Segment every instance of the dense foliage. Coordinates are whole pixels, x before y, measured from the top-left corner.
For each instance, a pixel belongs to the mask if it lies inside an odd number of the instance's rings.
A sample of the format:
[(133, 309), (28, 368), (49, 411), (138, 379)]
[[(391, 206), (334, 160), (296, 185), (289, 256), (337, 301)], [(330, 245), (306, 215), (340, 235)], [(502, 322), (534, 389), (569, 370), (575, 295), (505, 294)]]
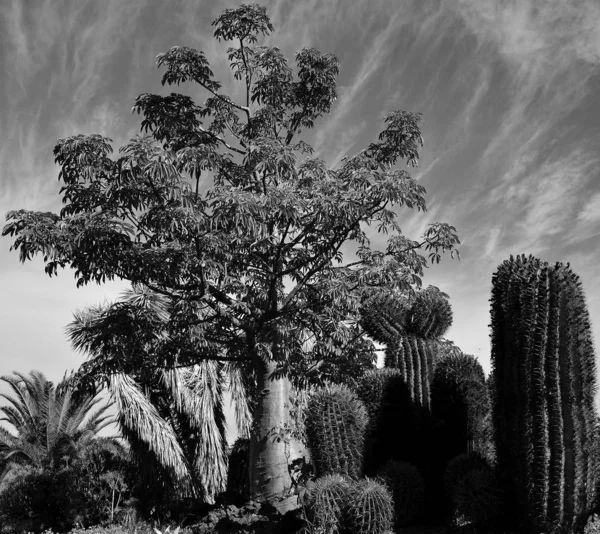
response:
[[(153, 313), (132, 303), (117, 303), (103, 310), (93, 327), (102, 342), (101, 355), (86, 378), (106, 381), (107, 374), (145, 367), (194, 365), (206, 359), (230, 362), (246, 370), (259, 391), (270, 391), (259, 398), (254, 413), (256, 424), (251, 440), (251, 462), (252, 493), (273, 499), (288, 485), (283, 444), (265, 439), (281, 415), (276, 406), (287, 397), (286, 378), (342, 355), (363, 339), (356, 327), (361, 296), (366, 289), (384, 287), (396, 292), (410, 292), (419, 282), (428, 261), (419, 252), (428, 249), (431, 260), (438, 262), (443, 252), (454, 252), (458, 239), (453, 226), (433, 222), (418, 242), (404, 237), (396, 221), (398, 207), (425, 210), (425, 190), (400, 164), (417, 165), (421, 143), (420, 114), (398, 110), (388, 113), (380, 138), (331, 169), (300, 136), (329, 112), (336, 98), (337, 58), (308, 47), (297, 52), (293, 69), (278, 48), (257, 44), (274, 30), (264, 7), (255, 4), (227, 10), (214, 21), (214, 38), (231, 43), (226, 55), (244, 96), (241, 103), (227, 95), (214, 76), (204, 52), (177, 45), (157, 57), (164, 85), (197, 84), (208, 96), (200, 105), (184, 94), (142, 94), (136, 99), (133, 110), (142, 115), (141, 129), (149, 136), (135, 137), (119, 150), (119, 157), (113, 160), (111, 140), (98, 135), (76, 135), (58, 140), (54, 150), (64, 206), (60, 213), (40, 213), (21, 210), (9, 212), (3, 234), (12, 236), (22, 262), (42, 254), (47, 274), (55, 276), (60, 266), (74, 269), (78, 285), (122, 278), (170, 298), (175, 304), (164, 324), (157, 324)], [(390, 235), (382, 248), (372, 247), (365, 230), (369, 224)], [(342, 246), (353, 245), (357, 260), (344, 264)]]

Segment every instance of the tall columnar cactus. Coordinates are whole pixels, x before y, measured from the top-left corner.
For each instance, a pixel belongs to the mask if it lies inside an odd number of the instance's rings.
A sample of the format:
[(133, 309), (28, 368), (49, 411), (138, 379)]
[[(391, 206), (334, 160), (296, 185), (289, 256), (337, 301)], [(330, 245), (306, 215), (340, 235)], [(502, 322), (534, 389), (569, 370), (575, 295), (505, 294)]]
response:
[[(411, 396), (402, 373), (397, 369), (382, 368), (368, 371), (357, 381), (356, 388), (357, 395), (364, 403), (369, 416), (369, 425), (366, 433), (365, 474), (371, 476), (375, 474), (379, 467), (389, 459), (397, 459), (414, 458), (415, 454), (414, 448), (415, 444), (413, 433), (415, 424)], [(407, 439), (397, 440), (398, 431)]]
[(483, 370), (477, 359), (471, 355), (461, 353), (444, 357), (437, 362), (431, 390), (432, 416), (443, 428), (440, 446), (440, 452), (446, 461), (460, 454), (476, 450), (483, 453), (489, 448), (487, 443), (490, 437), (489, 427), (491, 422), (489, 416), (491, 409), (490, 397)]
[(306, 431), (311, 457), (315, 465), (317, 476), (332, 474), (346, 475), (356, 479), (362, 476), (363, 472), (365, 433), (368, 422), (368, 416), (364, 404), (358, 398), (354, 392), (344, 385), (333, 385), (318, 390), (312, 394), (309, 400), (306, 412)]
[(492, 362), (494, 377), (493, 411), (496, 430), (497, 459), (499, 471), (506, 474), (506, 495), (514, 497), (513, 505), (520, 519), (533, 531), (548, 529), (571, 529), (592, 505), (596, 495), (595, 484), (598, 472), (598, 459), (593, 447), (597, 434), (594, 396), (596, 389), (595, 357), (588, 314), (581, 283), (568, 265), (551, 265), (531, 256), (512, 257), (500, 265), (492, 280), (491, 312)]
[(423, 338), (413, 335), (405, 335), (395, 339), (388, 343), (385, 354), (384, 365), (389, 368), (394, 368), (399, 370), (405, 379), (413, 401), (416, 406), (420, 406), (427, 410), (430, 410), (430, 387), (435, 366), (437, 351), (437, 341)]

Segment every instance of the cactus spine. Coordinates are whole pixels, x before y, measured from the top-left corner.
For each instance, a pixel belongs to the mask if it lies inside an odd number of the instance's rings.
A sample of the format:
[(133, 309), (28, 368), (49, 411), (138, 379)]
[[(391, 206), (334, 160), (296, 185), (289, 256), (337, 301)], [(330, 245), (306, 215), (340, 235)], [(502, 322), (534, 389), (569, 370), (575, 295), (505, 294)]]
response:
[(306, 430), (311, 457), (314, 461), (317, 476), (332, 474), (344, 475), (357, 479), (363, 474), (363, 467), (365, 431), (368, 423), (368, 415), (363, 403), (358, 398), (349, 388), (343, 385), (333, 385), (318, 390), (312, 394), (308, 402), (306, 414)]
[(596, 389), (595, 359), (588, 314), (580, 281), (570, 268), (559, 263), (552, 266), (531, 256), (512, 257), (500, 265), (492, 280), (491, 314), (492, 362), (494, 377), (493, 409), (499, 470), (506, 474), (506, 494), (513, 497), (520, 520), (534, 531), (572, 528), (591, 507), (596, 496), (595, 485), (599, 464), (593, 446), (597, 432), (593, 400)]

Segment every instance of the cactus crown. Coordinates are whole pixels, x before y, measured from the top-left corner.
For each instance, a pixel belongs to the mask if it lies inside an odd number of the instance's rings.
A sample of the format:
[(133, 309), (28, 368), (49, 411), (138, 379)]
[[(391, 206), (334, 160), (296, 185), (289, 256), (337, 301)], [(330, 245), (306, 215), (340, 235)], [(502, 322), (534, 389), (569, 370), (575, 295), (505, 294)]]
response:
[(410, 306), (409, 299), (392, 294), (386, 294), (378, 292), (366, 299), (360, 309), (361, 317), (361, 325), (367, 333), (370, 336), (377, 342), (387, 344), (392, 340), (406, 333), (406, 327), (407, 317)]
[(414, 302), (413, 302), (408, 315), (408, 322), (406, 328), (408, 333), (427, 339), (435, 339), (444, 335), (451, 325), (453, 320), (452, 311), (447, 295), (434, 286), (431, 286), (418, 293)]
[(434, 286), (430, 286), (419, 292), (414, 299), (378, 292), (366, 299), (361, 308), (361, 324), (365, 331), (377, 342), (389, 344), (399, 337), (406, 335), (413, 335), (425, 339), (435, 339), (444, 335), (453, 322), (452, 311), (447, 295)]

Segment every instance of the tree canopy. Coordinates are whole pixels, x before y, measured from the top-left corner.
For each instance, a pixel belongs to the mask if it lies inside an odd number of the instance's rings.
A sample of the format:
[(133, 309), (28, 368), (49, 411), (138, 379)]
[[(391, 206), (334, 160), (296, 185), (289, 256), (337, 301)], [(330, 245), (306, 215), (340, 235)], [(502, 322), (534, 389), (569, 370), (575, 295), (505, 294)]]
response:
[[(249, 383), (262, 390), (260, 374), (266, 365), (270, 376), (297, 376), (345, 354), (360, 354), (369, 348), (357, 319), (362, 298), (376, 290), (408, 293), (420, 286), (427, 258), (438, 263), (443, 252), (457, 253), (458, 238), (454, 226), (434, 221), (420, 239), (414, 241), (403, 235), (397, 220), (398, 207), (426, 211), (425, 190), (402, 166), (417, 166), (422, 139), (419, 113), (394, 110), (388, 114), (378, 139), (333, 167), (317, 157), (301, 135), (325, 119), (335, 102), (339, 60), (309, 47), (298, 51), (292, 68), (279, 48), (257, 44), (274, 30), (265, 8), (254, 4), (227, 10), (213, 21), (215, 39), (231, 43), (226, 55), (240, 91), (228, 95), (213, 74), (204, 52), (176, 45), (156, 58), (166, 86), (194, 83), (207, 94), (202, 104), (183, 94), (140, 94), (132, 109), (141, 115), (142, 136), (133, 137), (113, 159), (111, 140), (100, 135), (80, 135), (59, 139), (54, 150), (64, 207), (58, 214), (19, 210), (8, 213), (3, 235), (11, 235), (23, 262), (41, 253), (47, 274), (54, 276), (60, 266), (73, 268), (78, 286), (119, 278), (141, 285), (172, 302), (166, 322), (151, 309), (125, 301), (107, 307), (94, 323), (96, 348), (102, 347), (103, 358), (94, 359), (96, 377), (143, 366), (190, 366), (204, 359), (233, 362), (247, 369)], [(374, 247), (367, 236), (371, 225), (387, 237), (384, 247)], [(261, 405), (272, 401), (259, 398), (255, 418), (265, 417)], [(353, 249), (351, 261), (344, 260), (342, 246)]]

